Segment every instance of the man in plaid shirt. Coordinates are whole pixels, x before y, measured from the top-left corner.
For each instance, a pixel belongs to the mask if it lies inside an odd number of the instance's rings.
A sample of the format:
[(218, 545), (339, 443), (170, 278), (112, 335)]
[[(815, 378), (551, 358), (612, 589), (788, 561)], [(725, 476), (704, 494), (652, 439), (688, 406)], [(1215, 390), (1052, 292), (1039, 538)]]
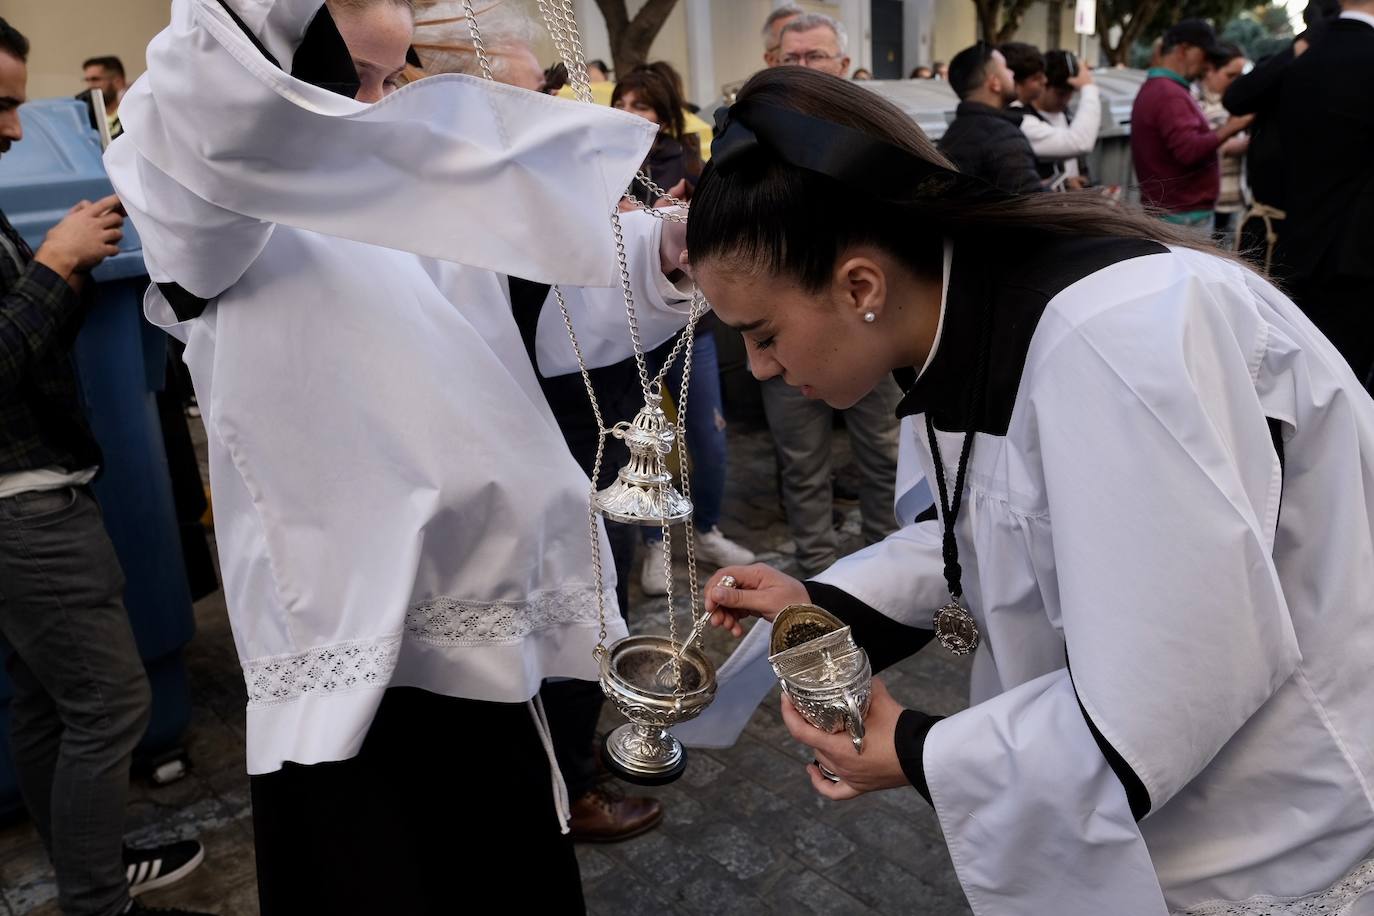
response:
[[(117, 251), (124, 216), (114, 195), (98, 201), (78, 203), (49, 233), (34, 253), (0, 212), (0, 646), (15, 693), (11, 705), (11, 744), (22, 795), (55, 866), (61, 910), (67, 914), (116, 914), (141, 911), (130, 895), (175, 880), (198, 865), (203, 851), (194, 841), (154, 850), (124, 850), (122, 836), (131, 754), (147, 727), (150, 690), (122, 601), (123, 575), (89, 486), (101, 457), (79, 399), (70, 350), (84, 317), (80, 294), (89, 270)], [(0, 156), (23, 137), (17, 109), (25, 101), (27, 40), (0, 18)]]

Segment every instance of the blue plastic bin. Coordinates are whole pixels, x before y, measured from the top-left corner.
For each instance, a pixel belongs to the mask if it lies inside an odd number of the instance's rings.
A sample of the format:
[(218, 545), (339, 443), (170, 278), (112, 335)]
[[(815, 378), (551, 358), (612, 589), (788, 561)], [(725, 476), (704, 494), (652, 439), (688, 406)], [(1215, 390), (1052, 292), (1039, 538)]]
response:
[[(133, 224), (126, 223), (120, 254), (105, 261), (94, 271), (95, 300), (75, 345), (75, 363), (90, 422), (103, 453), (102, 471), (92, 485), (126, 578), (125, 602), (152, 687), (152, 717), (139, 754), (158, 755), (177, 745), (189, 722), (191, 700), (181, 651), (194, 634), (194, 620), (155, 396), (165, 383), (166, 337), (142, 317), (142, 293), (149, 283)], [(0, 208), (35, 250), (47, 232), (80, 199), (96, 200), (113, 192), (102, 165), (98, 138), (89, 125), (85, 104), (74, 100), (57, 99), (32, 102), (19, 109), (25, 137), (0, 159)], [(9, 746), (10, 682), (0, 671), (0, 816), (21, 808)]]

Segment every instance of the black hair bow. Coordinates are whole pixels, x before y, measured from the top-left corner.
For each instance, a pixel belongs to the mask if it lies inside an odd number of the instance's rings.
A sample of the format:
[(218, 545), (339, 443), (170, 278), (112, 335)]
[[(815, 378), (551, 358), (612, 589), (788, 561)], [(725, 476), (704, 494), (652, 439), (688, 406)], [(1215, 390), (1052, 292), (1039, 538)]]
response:
[(733, 115), (740, 106), (723, 106), (716, 110), (714, 118), (714, 134), (711, 146), (711, 161), (717, 168), (726, 167), (732, 162), (760, 145), (757, 134)]
[(727, 170), (751, 150), (763, 148), (788, 164), (826, 176), (880, 200), (927, 205), (944, 202), (987, 202), (1007, 199), (1011, 196), (974, 176), (966, 175), (861, 130), (782, 107), (747, 100), (716, 112), (711, 167)]

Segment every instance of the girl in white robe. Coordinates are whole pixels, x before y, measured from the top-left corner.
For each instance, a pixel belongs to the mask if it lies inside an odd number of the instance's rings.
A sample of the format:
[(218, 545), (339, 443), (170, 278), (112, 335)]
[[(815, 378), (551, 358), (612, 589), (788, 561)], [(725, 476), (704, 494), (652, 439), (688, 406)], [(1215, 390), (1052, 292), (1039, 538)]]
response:
[[(811, 727), (783, 700), (789, 730), (816, 753), (808, 775), (819, 794), (841, 801), (877, 789), (917, 790), (934, 805), (962, 886), (978, 916), (1374, 913), (1374, 675), (1374, 406), (1329, 341), (1263, 276), (1154, 220), (1085, 198), (1004, 198), (957, 174), (901, 112), (859, 88), (793, 67), (756, 75), (722, 123), (694, 202), (687, 240), (696, 278), (722, 320), (744, 331), (752, 369), (844, 408), (895, 370), (904, 387), (897, 532), (804, 584), (761, 565), (720, 570), (707, 591), (716, 622), (736, 630), (747, 613), (772, 619), (785, 604), (815, 602), (848, 622), (879, 670), (927, 643), (936, 612), (957, 600), (978, 630), (969, 709), (944, 719), (901, 708), (875, 679), (864, 749)], [(770, 679), (757, 677), (770, 628), (760, 623), (723, 672), (717, 708), (677, 731), (685, 740), (717, 744), (734, 734)], [(930, 512), (912, 496), (924, 477), (938, 497)]]
[[(566, 806), (536, 694), (545, 677), (597, 678), (593, 647), (625, 635), (610, 579), (596, 592), (587, 515), (589, 483), (570, 455), (542, 395), (511, 312), (505, 274), (563, 285), (589, 366), (631, 354), (609, 217), (655, 134), (640, 118), (460, 76), (429, 78), (367, 105), (288, 75), (287, 68), (337, 87), (376, 64), (399, 69), (410, 38), (408, 2), (342, 3), (339, 29), (319, 0), (174, 0), (171, 25), (149, 45), (148, 70), (124, 99), (125, 133), (106, 155), (110, 174), (140, 235), (152, 280), (146, 314), (183, 340), (207, 431), (222, 579), (247, 688), (247, 742), (263, 913), (449, 913), (472, 893), (463, 881), (477, 881), (545, 913), (582, 910), (576, 862), (566, 838)], [(677, 260), (663, 224), (643, 214), (625, 215), (625, 245), (643, 341), (653, 347), (686, 323), (686, 295), (663, 276)], [(577, 370), (557, 306), (541, 314), (536, 350), (545, 373)], [(366, 35), (373, 60), (352, 60), (339, 32)]]

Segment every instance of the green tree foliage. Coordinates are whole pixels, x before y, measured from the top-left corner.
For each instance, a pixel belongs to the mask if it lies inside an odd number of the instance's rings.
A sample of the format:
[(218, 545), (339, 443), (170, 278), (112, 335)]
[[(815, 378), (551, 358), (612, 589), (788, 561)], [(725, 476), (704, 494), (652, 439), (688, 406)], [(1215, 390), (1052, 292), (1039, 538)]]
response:
[(1270, 2), (1253, 11), (1267, 33), (1273, 37), (1283, 37), (1292, 35), (1292, 28), (1287, 9)]
[[(1243, 13), (1226, 24), (1220, 33), (1222, 40), (1236, 45), (1243, 50), (1247, 58), (1253, 61), (1260, 60), (1286, 47), (1292, 39), (1292, 30), (1285, 10), (1267, 5)], [(1273, 16), (1274, 11), (1280, 16)]]
[(1223, 41), (1237, 45), (1247, 52), (1247, 56), (1251, 56), (1256, 45), (1268, 37), (1264, 26), (1252, 17), (1242, 16), (1234, 19), (1225, 25), (1220, 34)]
[(1227, 22), (1245, 7), (1245, 0), (1098, 0), (1098, 30), (1103, 52), (1112, 64), (1123, 63), (1138, 64), (1132, 55), (1132, 49), (1141, 44), (1148, 46), (1174, 23), (1184, 18), (1201, 18), (1217, 23)]
[(1174, 23), (1185, 18), (1203, 18), (1217, 25), (1220, 38), (1241, 47), (1251, 59), (1258, 59), (1282, 46), (1292, 36), (1287, 11), (1271, 2), (1247, 3), (1243, 0), (1098, 0), (1098, 22), (1103, 52), (1111, 63), (1124, 63), (1136, 67), (1147, 66), (1151, 53), (1151, 44)]

